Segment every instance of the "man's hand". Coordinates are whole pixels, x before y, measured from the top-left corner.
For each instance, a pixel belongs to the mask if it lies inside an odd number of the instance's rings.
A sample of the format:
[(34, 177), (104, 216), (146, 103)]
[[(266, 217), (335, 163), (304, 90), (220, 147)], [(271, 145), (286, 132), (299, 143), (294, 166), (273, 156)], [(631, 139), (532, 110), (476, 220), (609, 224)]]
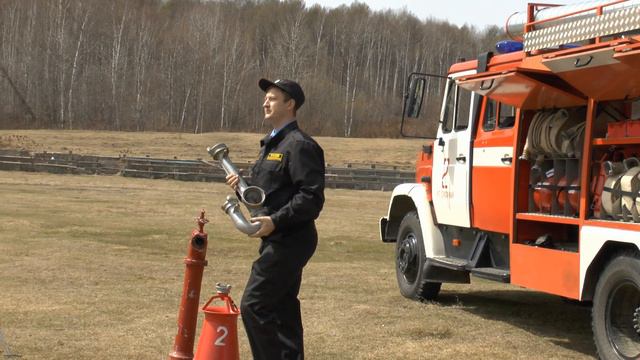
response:
[(260, 217), (255, 217), (250, 219), (250, 222), (259, 222), (261, 225), (260, 229), (255, 233), (250, 235), (250, 237), (262, 237), (267, 236), (272, 233), (275, 229), (275, 226), (270, 216), (262, 216)]
[(231, 174), (226, 176), (226, 184), (231, 187), (234, 191), (238, 191), (239, 177), (240, 176), (233, 174)]

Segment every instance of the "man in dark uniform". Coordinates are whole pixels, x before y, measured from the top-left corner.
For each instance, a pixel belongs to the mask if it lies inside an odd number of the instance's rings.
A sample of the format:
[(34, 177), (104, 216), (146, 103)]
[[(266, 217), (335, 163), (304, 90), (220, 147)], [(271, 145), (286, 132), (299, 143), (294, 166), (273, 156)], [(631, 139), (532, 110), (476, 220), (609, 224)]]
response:
[[(324, 203), (324, 184), (325, 168), (323, 150), (313, 139), (298, 128), (296, 112), (305, 101), (303, 90), (296, 82), (288, 80), (277, 80), (273, 82), (262, 78), (258, 85), (265, 93), (264, 109), (265, 119), (273, 128), (272, 132), (260, 141), (261, 149), (259, 157), (252, 170), (250, 184), (261, 187), (266, 193), (264, 207), (253, 214), (252, 222), (259, 222), (262, 227), (251, 237), (261, 237), (259, 257), (253, 264), (250, 276), (241, 303), (242, 318), (250, 343), (254, 359), (304, 359), (303, 332), (299, 301), (297, 297), (300, 287), (303, 268), (314, 253), (317, 243), (317, 234), (314, 221), (319, 215)], [(236, 190), (239, 177), (230, 174), (226, 183)]]

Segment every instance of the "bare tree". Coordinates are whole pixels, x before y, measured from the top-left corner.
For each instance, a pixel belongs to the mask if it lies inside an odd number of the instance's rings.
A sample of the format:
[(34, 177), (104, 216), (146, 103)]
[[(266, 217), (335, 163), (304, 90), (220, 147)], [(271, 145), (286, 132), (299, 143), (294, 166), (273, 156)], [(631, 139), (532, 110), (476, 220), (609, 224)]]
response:
[(82, 44), (85, 28), (89, 14), (89, 10), (86, 10), (81, 25), (76, 47), (75, 53), (73, 57), (73, 62), (71, 71), (69, 87), (67, 99), (67, 111), (69, 122), (69, 129), (73, 129), (73, 119), (72, 108), (73, 92), (74, 86), (78, 65), (78, 61), (80, 52), (80, 48)]
[(142, 114), (145, 103), (144, 94), (149, 85), (148, 73), (148, 69), (151, 57), (153, 36), (151, 25), (151, 20), (150, 16), (144, 16), (146, 8), (140, 9), (142, 15), (140, 20), (137, 22), (136, 37), (136, 41), (134, 45), (134, 57), (133, 61), (134, 65), (135, 83), (135, 122), (136, 130), (140, 131), (145, 129)]
[(110, 56), (110, 74), (111, 88), (112, 112), (114, 128), (117, 130), (121, 130), (120, 117), (119, 95), (118, 86), (121, 80), (121, 72), (123, 57), (123, 37), (128, 11), (128, 1), (118, 1), (114, 0), (112, 3), (111, 13), (112, 25), (111, 29), (112, 37), (112, 44)]
[[(302, 1), (226, 0), (207, 1), (193, 0), (1, 0), (0, 5), (0, 90), (6, 96), (0, 97), (0, 127), (41, 127), (70, 129), (173, 130), (200, 133), (213, 130), (266, 131), (260, 107), (262, 95), (255, 85), (259, 77), (295, 79), (303, 85), (308, 99), (300, 114), (306, 129), (316, 134), (340, 136), (398, 136), (398, 127), (407, 74), (415, 70), (445, 74), (458, 57), (472, 58), (503, 36), (497, 26), (480, 32), (472, 26), (456, 27), (446, 22), (433, 20), (421, 21), (405, 11), (374, 12), (361, 2), (328, 10), (317, 5), (308, 9)], [(429, 90), (440, 91), (438, 84), (428, 83)]]

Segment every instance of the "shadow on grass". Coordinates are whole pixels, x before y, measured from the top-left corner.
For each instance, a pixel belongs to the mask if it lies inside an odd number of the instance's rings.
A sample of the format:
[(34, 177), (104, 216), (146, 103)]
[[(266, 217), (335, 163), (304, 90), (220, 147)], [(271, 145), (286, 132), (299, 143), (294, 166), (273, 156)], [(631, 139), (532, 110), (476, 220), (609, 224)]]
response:
[(546, 339), (556, 345), (593, 357), (596, 353), (591, 327), (591, 304), (574, 301), (551, 295), (516, 289), (512, 290), (475, 291), (465, 292), (443, 291), (439, 296), (435, 304), (446, 307), (453, 306), (486, 319), (504, 322), (522, 329), (532, 334)]

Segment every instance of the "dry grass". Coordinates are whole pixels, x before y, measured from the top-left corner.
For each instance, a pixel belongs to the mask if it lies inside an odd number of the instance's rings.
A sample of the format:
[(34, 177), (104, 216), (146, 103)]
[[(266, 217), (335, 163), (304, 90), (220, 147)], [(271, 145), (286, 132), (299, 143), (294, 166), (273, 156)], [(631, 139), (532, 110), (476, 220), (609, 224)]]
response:
[[(202, 300), (211, 294), (215, 281), (234, 283), (233, 296), (240, 298), (258, 243), (238, 233), (218, 207), (227, 191), (223, 185), (97, 176), (68, 176), (0, 171), (0, 327), (10, 348), (25, 359), (162, 359), (169, 353), (176, 331), (175, 323), (181, 290), (186, 242), (199, 208), (209, 208), (209, 265), (205, 271)], [(471, 286), (445, 285), (440, 302), (423, 304), (403, 299), (397, 291), (393, 269), (393, 245), (381, 243), (377, 237), (376, 220), (386, 209), (389, 193), (360, 191), (328, 190), (326, 207), (318, 223), (321, 240), (316, 254), (307, 268), (301, 293), (308, 359), (436, 359), (587, 358), (594, 353), (589, 327), (589, 309), (565, 303), (561, 299), (490, 282), (476, 281)], [(250, 358), (243, 327), (239, 328), (242, 359)]]
[[(70, 152), (91, 155), (120, 156), (147, 156), (161, 158), (195, 159), (199, 158), (209, 159), (206, 148), (220, 142), (226, 143), (230, 148), (230, 156), (235, 163), (254, 161), (259, 148), (258, 143), (264, 134), (238, 133), (216, 133), (194, 134), (148, 132), (142, 133), (45, 130), (0, 130), (0, 148), (20, 148), (35, 152)], [(415, 165), (415, 155), (424, 141), (412, 139), (354, 139), (323, 137), (315, 138), (324, 149), (327, 163), (335, 165), (379, 163), (385, 165), (396, 165), (410, 167)]]
[[(219, 208), (228, 191), (225, 185), (101, 176), (75, 176), (0, 171), (0, 330), (10, 348), (25, 359), (165, 359), (173, 344), (184, 266), (182, 261), (198, 209), (208, 209), (209, 265), (205, 270), (202, 301), (212, 294), (214, 284), (220, 280), (234, 285), (232, 295), (239, 300), (259, 244), (237, 232)], [(412, 302), (401, 297), (395, 283), (392, 244), (382, 244), (378, 238), (377, 220), (387, 209), (389, 192), (327, 190), (325, 208), (318, 222), (320, 243), (316, 254), (306, 269), (301, 294), (308, 359), (574, 359), (591, 358), (595, 351), (591, 338), (589, 308), (567, 303), (563, 299), (478, 279), (471, 285), (444, 285), (440, 301), (431, 303)], [(19, 132), (0, 132), (0, 142), (30, 142), (31, 150), (66, 151), (116, 155), (129, 144), (129, 154), (162, 157), (194, 158), (202, 156), (204, 147), (220, 140), (245, 151), (247, 160), (253, 155), (258, 135), (236, 134), (175, 135), (37, 131)], [(376, 155), (396, 152), (396, 156), (412, 160), (419, 143), (390, 140), (366, 140), (320, 139), (331, 162), (375, 158), (387, 161), (394, 158)], [(251, 358), (242, 325), (239, 330), (242, 360)]]

